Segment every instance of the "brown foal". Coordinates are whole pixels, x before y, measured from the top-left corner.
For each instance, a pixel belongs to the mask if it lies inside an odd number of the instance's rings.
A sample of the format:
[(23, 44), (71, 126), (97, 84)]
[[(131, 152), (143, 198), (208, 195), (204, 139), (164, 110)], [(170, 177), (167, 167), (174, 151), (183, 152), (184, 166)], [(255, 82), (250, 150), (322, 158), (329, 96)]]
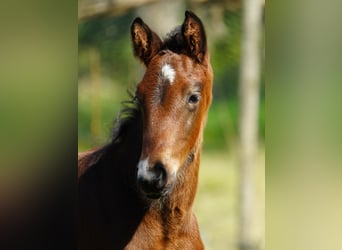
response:
[(186, 10), (184, 23), (172, 31), (166, 39), (162, 40), (138, 17), (132, 22), (131, 31), (134, 55), (146, 65), (146, 71), (129, 106), (124, 109), (116, 123), (111, 142), (100, 148), (79, 154), (79, 249), (176, 250), (204, 249), (195, 215), (192, 210), (197, 187), (203, 131), (212, 97), (213, 72), (211, 67), (204, 28), (200, 19), (192, 12)]

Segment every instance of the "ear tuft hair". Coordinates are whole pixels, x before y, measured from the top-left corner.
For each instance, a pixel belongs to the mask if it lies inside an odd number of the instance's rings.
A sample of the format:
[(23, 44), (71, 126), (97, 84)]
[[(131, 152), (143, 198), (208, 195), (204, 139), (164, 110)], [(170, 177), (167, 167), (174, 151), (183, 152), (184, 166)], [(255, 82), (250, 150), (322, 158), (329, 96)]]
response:
[(207, 45), (206, 36), (205, 32), (204, 27), (201, 21), (194, 13), (190, 11), (186, 11), (185, 14), (185, 19), (182, 26), (182, 33), (186, 42), (188, 53), (199, 62), (203, 62), (207, 53)]
[(157, 54), (162, 44), (162, 42), (158, 35), (155, 34), (143, 21), (140, 17), (136, 17), (131, 26), (131, 38), (133, 46), (133, 51), (135, 56), (137, 57), (147, 66), (151, 60), (154, 55)]

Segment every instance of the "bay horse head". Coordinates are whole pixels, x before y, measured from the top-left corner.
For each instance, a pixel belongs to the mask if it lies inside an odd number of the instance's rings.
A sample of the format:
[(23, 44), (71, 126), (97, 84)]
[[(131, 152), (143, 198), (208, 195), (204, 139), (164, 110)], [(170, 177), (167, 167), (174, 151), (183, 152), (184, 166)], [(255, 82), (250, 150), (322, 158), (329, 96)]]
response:
[(137, 181), (139, 189), (150, 199), (156, 199), (169, 193), (175, 185), (177, 179), (191, 164), (199, 153), (201, 149), (203, 131), (212, 97), (212, 90), (213, 74), (211, 66), (204, 27), (200, 19), (192, 12), (186, 10), (183, 24), (170, 33), (164, 41), (145, 24), (141, 18), (136, 18), (133, 22), (131, 28), (131, 35), (134, 53), (146, 67), (142, 81), (137, 85), (136, 98), (142, 113), (142, 125), (143, 129), (141, 154), (137, 169)]

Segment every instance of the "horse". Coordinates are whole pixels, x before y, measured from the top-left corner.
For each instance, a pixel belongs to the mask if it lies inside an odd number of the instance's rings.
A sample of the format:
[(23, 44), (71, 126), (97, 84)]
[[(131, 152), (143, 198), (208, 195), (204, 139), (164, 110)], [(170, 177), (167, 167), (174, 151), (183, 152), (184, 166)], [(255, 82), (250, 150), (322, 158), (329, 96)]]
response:
[(205, 249), (201, 238), (197, 220), (193, 212), (193, 205), (197, 188), (203, 133), (212, 96), (213, 71), (211, 65), (204, 26), (199, 18), (192, 11), (186, 11), (183, 23), (171, 31), (163, 41), (140, 17), (135, 18), (131, 26), (131, 40), (134, 54), (146, 67), (143, 79), (137, 84), (136, 91), (121, 111), (116, 121), (110, 142), (103, 146), (79, 154), (78, 161), (78, 249), (99, 249), (154, 250)]

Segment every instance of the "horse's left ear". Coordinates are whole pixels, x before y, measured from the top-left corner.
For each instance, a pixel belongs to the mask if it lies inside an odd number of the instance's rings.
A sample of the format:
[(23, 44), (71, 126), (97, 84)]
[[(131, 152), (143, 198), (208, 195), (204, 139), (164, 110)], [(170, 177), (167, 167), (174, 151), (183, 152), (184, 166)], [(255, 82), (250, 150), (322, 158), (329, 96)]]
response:
[(190, 55), (199, 62), (202, 63), (204, 60), (207, 53), (207, 45), (206, 36), (205, 32), (204, 27), (201, 21), (194, 13), (190, 11), (186, 11), (185, 14), (185, 19), (182, 26), (182, 33), (185, 39), (186, 43), (187, 49)]

